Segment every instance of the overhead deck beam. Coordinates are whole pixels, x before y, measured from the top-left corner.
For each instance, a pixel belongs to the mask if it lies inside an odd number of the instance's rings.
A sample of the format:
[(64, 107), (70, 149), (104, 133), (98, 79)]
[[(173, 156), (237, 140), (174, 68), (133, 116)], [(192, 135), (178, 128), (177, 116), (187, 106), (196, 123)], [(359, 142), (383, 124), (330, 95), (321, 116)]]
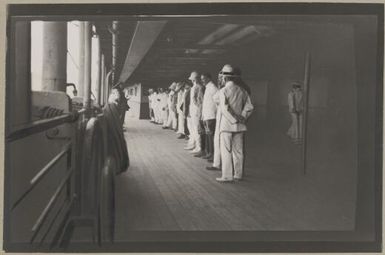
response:
[(137, 24), (132, 41), (131, 42), (121, 74), (119, 81), (124, 82), (131, 76), (138, 66), (159, 35), (167, 21), (141, 21), (137, 23)]

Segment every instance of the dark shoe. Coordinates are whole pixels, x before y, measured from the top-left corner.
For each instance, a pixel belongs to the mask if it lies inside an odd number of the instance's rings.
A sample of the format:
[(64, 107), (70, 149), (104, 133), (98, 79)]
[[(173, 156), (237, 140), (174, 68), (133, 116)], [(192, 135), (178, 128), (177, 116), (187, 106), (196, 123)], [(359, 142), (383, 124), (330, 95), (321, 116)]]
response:
[(189, 136), (186, 135), (185, 138), (185, 140), (189, 140)]
[(168, 129), (168, 127), (162, 127), (162, 129)]
[(194, 157), (201, 157), (202, 158), (206, 155), (204, 153), (198, 152), (199, 153), (194, 154), (193, 153)]
[(222, 170), (216, 167), (210, 166), (211, 167), (206, 167), (206, 170), (215, 171), (220, 171)]
[(185, 135), (181, 134), (176, 138), (179, 139), (184, 139), (185, 137)]
[(203, 157), (201, 158), (205, 159), (209, 159), (213, 157), (212, 155), (208, 154)]

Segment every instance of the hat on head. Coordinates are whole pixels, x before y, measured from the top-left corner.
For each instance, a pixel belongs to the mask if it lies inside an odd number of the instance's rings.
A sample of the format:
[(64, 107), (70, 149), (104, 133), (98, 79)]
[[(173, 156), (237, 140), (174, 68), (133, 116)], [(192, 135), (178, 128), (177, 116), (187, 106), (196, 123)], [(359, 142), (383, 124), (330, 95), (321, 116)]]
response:
[(239, 68), (237, 67), (233, 67), (233, 66), (229, 64), (225, 64), (227, 65), (224, 65), (222, 69), (219, 73), (220, 75), (227, 76), (240, 76), (241, 72)]
[(174, 90), (176, 89), (177, 84), (178, 83), (174, 82), (169, 86), (169, 89)]
[(300, 88), (301, 86), (301, 84), (299, 82), (295, 81), (296, 82), (292, 82), (292, 84), (291, 84), (293, 88)]
[(176, 90), (180, 90), (183, 86), (183, 83), (182, 82), (178, 82), (176, 85)]
[(199, 78), (199, 76), (198, 72), (194, 71), (190, 74), (190, 77), (188, 79), (192, 81), (193, 80), (195, 80)]

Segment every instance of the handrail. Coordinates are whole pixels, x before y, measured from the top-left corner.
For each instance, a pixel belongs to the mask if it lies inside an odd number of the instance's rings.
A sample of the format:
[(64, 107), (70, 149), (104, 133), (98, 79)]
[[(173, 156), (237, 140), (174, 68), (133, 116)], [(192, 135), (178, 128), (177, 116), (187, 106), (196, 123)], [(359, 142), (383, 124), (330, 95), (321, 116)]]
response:
[(12, 142), (26, 137), (30, 135), (38, 133), (60, 125), (66, 123), (75, 122), (78, 118), (79, 114), (82, 110), (78, 112), (68, 113), (52, 118), (34, 121), (34, 122), (26, 124), (14, 131), (6, 137), (7, 142)]
[(62, 150), (49, 162), (31, 179), (29, 188), (26, 190), (14, 204), (12, 208), (12, 210), (16, 208), (19, 204), (33, 189), (42, 179), (57, 162), (70, 150), (72, 144), (71, 140), (64, 145)]
[(62, 181), (51, 198), (41, 214), (40, 215), (31, 230), (33, 232), (34, 232), (40, 228), (47, 217), (49, 212), (52, 210), (54, 204), (57, 200), (61, 192), (66, 185), (70, 178), (73, 172), (72, 168), (67, 174), (65, 178)]
[(30, 182), (31, 185), (36, 185), (41, 179), (51, 168), (54, 165), (67, 153), (70, 148), (72, 142), (70, 141), (65, 144), (59, 154), (52, 159), (45, 167), (40, 170)]
[[(45, 231), (44, 235), (42, 236), (40, 241), (40, 245), (44, 242), (45, 238), (46, 238), (54, 225), (56, 220), (63, 211), (64, 209), (69, 210), (73, 203), (74, 199), (73, 197), (68, 200), (65, 200), (60, 206), (60, 207), (51, 220), (50, 223)], [(33, 243), (39, 232), (37, 231), (35, 231), (35, 232), (31, 238), (29, 243)]]

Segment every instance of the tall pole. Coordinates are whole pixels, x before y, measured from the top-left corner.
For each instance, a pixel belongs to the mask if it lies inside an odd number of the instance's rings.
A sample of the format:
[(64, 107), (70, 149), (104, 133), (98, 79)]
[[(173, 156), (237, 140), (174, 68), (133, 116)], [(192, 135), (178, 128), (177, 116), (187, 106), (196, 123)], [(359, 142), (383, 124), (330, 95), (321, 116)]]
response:
[(78, 82), (77, 86), (78, 96), (83, 97), (84, 95), (84, 74), (85, 68), (84, 70), (85, 56), (85, 42), (84, 38), (85, 34), (85, 22), (79, 22), (79, 65)]
[(96, 75), (96, 85), (95, 83), (96, 88), (95, 93), (97, 104), (101, 105), (101, 99), (102, 81), (102, 65), (100, 41), (100, 37), (97, 35), (97, 57), (96, 70), (97, 68)]
[(305, 56), (305, 63), (304, 84), (304, 110), (302, 128), (303, 139), (302, 152), (303, 174), (306, 175), (307, 171), (307, 139), (308, 123), (308, 119), (309, 97), (310, 85), (311, 63), (311, 56), (309, 52), (307, 52)]
[(105, 88), (105, 64), (104, 55), (105, 54), (101, 53), (101, 59), (100, 63), (101, 67), (101, 73), (100, 80), (101, 84), (99, 94), (100, 99), (100, 103), (102, 106), (105, 102), (104, 98)]
[(27, 21), (18, 21), (13, 23), (13, 45), (11, 45), (11, 53), (13, 57), (10, 58), (11, 72), (10, 80), (12, 85), (8, 87), (11, 92), (10, 94), (10, 98), (7, 97), (7, 101), (11, 106), (6, 110), (10, 113), (6, 115), (11, 121), (5, 121), (6, 125), (13, 126), (29, 123), (31, 118), (31, 80), (30, 76), (31, 70), (31, 22)]
[(118, 30), (119, 22), (117, 21), (113, 21), (112, 24), (112, 30), (110, 31), (112, 34), (112, 78), (112, 82), (111, 86), (115, 85), (117, 81), (116, 66), (117, 68), (117, 54), (119, 45), (118, 44), (118, 39), (119, 41), (118, 34)]
[(84, 54), (85, 52), (84, 71), (84, 96), (83, 100), (84, 104), (84, 106), (88, 111), (91, 107), (91, 46), (92, 48), (91, 39), (92, 34), (91, 31), (91, 23), (87, 21), (85, 22), (84, 23), (84, 37), (85, 47)]
[(100, 42), (99, 35), (95, 33), (93, 34), (92, 43), (92, 56), (96, 59), (92, 59), (92, 81), (93, 79), (92, 86), (92, 90), (91, 90), (95, 98), (97, 104), (100, 104), (100, 83), (101, 85), (100, 78), (101, 73), (100, 69), (101, 69), (100, 65), (101, 59)]
[(43, 90), (56, 91), (61, 91), (66, 92), (66, 69), (67, 61), (66, 63), (67, 55), (67, 22), (44, 22), (43, 25)]

